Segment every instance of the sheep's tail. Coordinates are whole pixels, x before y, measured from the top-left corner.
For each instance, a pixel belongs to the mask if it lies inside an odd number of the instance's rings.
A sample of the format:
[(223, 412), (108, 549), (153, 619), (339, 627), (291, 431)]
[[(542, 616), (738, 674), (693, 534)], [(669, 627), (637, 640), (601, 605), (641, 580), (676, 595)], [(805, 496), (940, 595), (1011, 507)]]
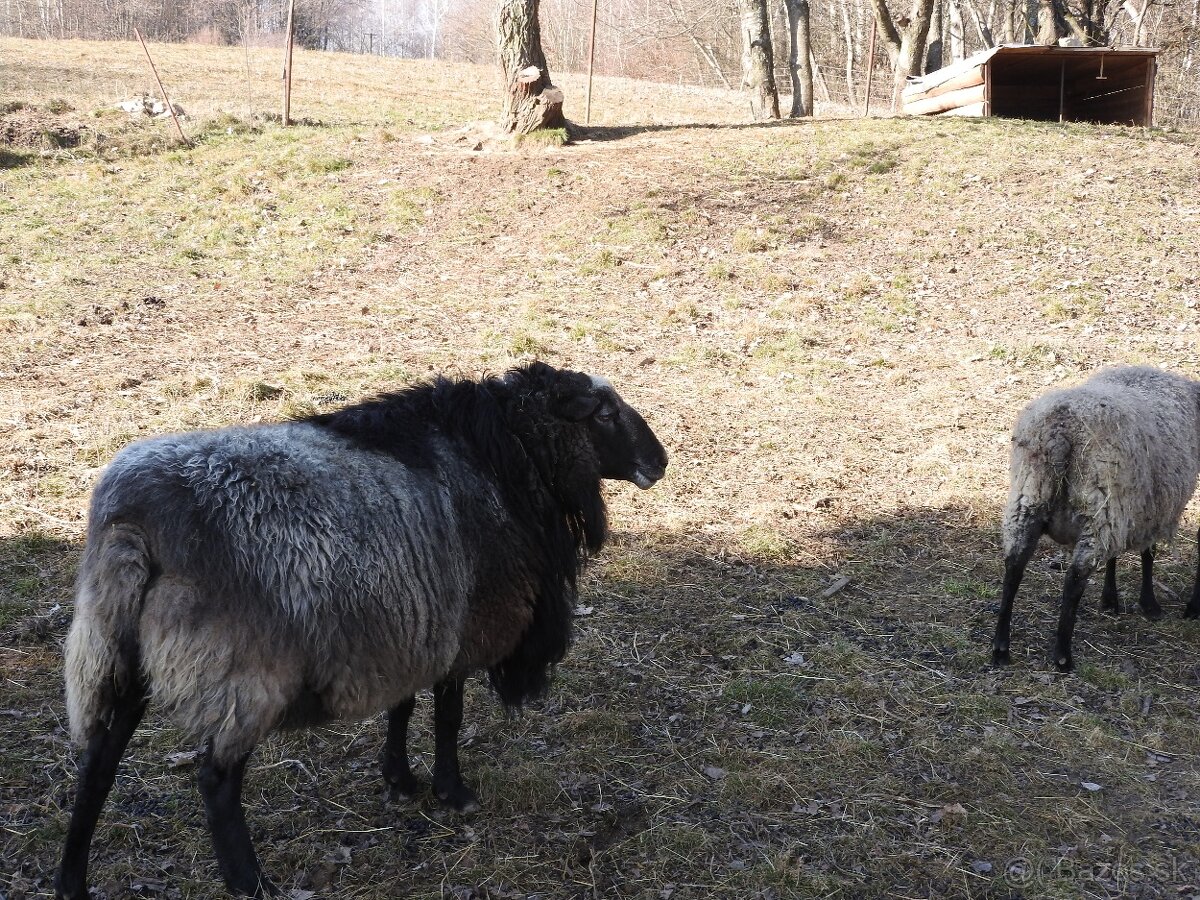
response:
[(1073, 450), (1071, 431), (1064, 419), (1072, 413), (1064, 404), (1030, 422), (1025, 414), (1019, 419), (1013, 434), (1010, 473), (1010, 489), (1003, 520), (1002, 532), (1006, 554), (1036, 540), (1046, 528), (1052, 511), (1056, 507), (1069, 484)]
[(65, 647), (65, 676), (68, 713), (72, 738), (82, 745), (111, 719), (116, 699), (136, 684), (139, 678), (138, 621), (147, 586), (151, 578), (150, 554), (144, 534), (136, 527), (120, 524), (111, 526), (89, 539), (78, 578), (74, 616)]

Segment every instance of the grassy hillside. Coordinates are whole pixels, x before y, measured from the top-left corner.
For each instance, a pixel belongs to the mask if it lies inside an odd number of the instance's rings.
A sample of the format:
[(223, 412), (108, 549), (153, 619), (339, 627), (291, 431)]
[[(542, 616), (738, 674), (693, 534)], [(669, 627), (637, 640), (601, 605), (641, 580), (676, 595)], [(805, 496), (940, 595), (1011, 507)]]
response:
[[(0, 41), (6, 121), (70, 123), (88, 137), (68, 149), (35, 140), (0, 148), (0, 797), (0, 894), (45, 897), (65, 828), (76, 755), (65, 734), (60, 661), (89, 488), (103, 463), (129, 439), (168, 430), (277, 419), (400, 385), (433, 372), (492, 373), (531, 356), (607, 375), (648, 418), (673, 456), (667, 479), (649, 493), (619, 483), (609, 491), (615, 538), (584, 581), (577, 643), (545, 703), (507, 720), (480, 686), (469, 695), (463, 763), (486, 808), (470, 818), (387, 800), (374, 763), (384, 735), (380, 719), (271, 739), (251, 761), (247, 810), (266, 867), (289, 888), (342, 897), (1178, 897), (1200, 892), (1200, 625), (1179, 618), (1196, 563), (1194, 512), (1158, 567), (1167, 620), (1102, 616), (1090, 591), (1076, 633), (1076, 675), (1056, 676), (1046, 659), (1060, 583), (1057, 551), (1044, 547), (1018, 600), (1011, 669), (987, 665), (1000, 574), (997, 521), (1006, 488), (1008, 428), (1030, 396), (1110, 362), (1142, 362), (1200, 374), (1200, 144), (1196, 134), (1002, 121), (850, 120), (739, 126), (740, 99), (604, 80), (597, 91), (597, 128), (573, 147), (508, 149), (450, 130), (493, 109), (490, 71), (317, 54), (301, 55), (295, 113), (321, 123), (288, 130), (246, 117), (244, 57), (227, 48), (155, 47), (198, 143), (175, 148), (164, 125), (132, 125), (105, 109), (148, 86), (131, 45)], [(135, 739), (96, 838), (92, 882), (109, 896), (221, 897), (191, 771), (171, 762), (183, 739), (153, 715)], [(419, 772), (431, 762), (427, 704), (417, 713)], [(1124, 561), (1121, 586), (1132, 609), (1137, 569)], [(568, 78), (569, 112), (583, 92)]]

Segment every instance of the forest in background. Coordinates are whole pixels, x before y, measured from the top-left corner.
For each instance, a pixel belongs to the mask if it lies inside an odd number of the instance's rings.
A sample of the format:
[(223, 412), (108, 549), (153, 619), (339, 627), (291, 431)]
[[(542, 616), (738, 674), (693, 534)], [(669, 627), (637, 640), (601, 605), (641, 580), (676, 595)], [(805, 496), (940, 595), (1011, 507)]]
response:
[[(928, 72), (998, 43), (1043, 42), (1048, 22), (1059, 36), (1084, 34), (1090, 43), (1161, 47), (1156, 119), (1165, 125), (1200, 119), (1200, 0), (932, 0), (928, 45), (920, 67)], [(736, 88), (741, 80), (742, 39), (738, 8), (748, 0), (599, 0), (595, 62), (597, 73), (664, 82)], [(130, 39), (136, 26), (151, 40), (268, 46), (281, 42), (288, 0), (0, 0), (0, 34), (16, 37)], [(297, 0), (297, 39), (308, 49), (483, 63), (496, 60), (495, 0)], [(885, 0), (812, 0), (809, 4), (815, 101), (819, 104), (857, 108), (863, 103), (872, 20), (887, 17), (901, 34), (930, 0), (914, 0), (911, 10)], [(580, 71), (586, 69), (593, 0), (541, 0), (542, 41), (552, 70)], [(787, 85), (788, 30), (785, 0), (768, 2), (777, 79)], [(877, 90), (885, 103), (891, 94), (887, 78), (896, 58), (882, 37), (876, 54)]]

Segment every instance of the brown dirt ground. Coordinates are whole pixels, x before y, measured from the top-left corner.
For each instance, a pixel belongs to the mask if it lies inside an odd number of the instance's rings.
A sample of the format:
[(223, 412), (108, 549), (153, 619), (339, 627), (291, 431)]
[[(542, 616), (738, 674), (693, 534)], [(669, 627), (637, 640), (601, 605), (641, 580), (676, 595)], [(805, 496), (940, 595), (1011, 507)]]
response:
[[(273, 275), (251, 278), (215, 260), (106, 263), (82, 285), (22, 261), (3, 274), (7, 314), (0, 368), (3, 642), (5, 784), (0, 790), (0, 893), (44, 897), (64, 827), (74, 756), (64, 730), (58, 654), (88, 487), (110, 453), (135, 434), (271, 418), (334, 404), (441, 370), (472, 375), (534, 356), (605, 375), (646, 415), (673, 456), (669, 477), (650, 493), (615, 484), (610, 492), (615, 537), (584, 583), (578, 642), (549, 698), (515, 721), (502, 718), (482, 688), (471, 694), (463, 758), (486, 808), (470, 819), (447, 815), (427, 798), (399, 807), (383, 797), (373, 763), (383, 734), (378, 720), (274, 738), (252, 763), (246, 805), (266, 866), (290, 889), (344, 897), (1158, 897), (1200, 895), (1200, 675), (1194, 649), (1200, 625), (1171, 618), (1102, 617), (1089, 602), (1077, 630), (1077, 675), (1053, 676), (1045, 658), (1059, 576), (1052, 550), (1038, 557), (1017, 610), (1013, 668), (994, 672), (986, 663), (999, 569), (996, 522), (1005, 489), (1007, 433), (1016, 410), (1038, 391), (1111, 362), (1148, 362), (1196, 374), (1200, 160), (1195, 135), (1002, 122), (818, 121), (770, 126), (604, 125), (570, 148), (475, 151), (437, 136), (373, 140), (376, 126), (305, 131), (302, 141), (334, 143), (350, 164), (327, 178), (365, 210), (401, 196), (422, 198), (408, 228), (340, 255), (281, 255)], [(135, 742), (95, 843), (94, 883), (108, 896), (220, 896), (194, 789), (167, 755), (187, 747), (158, 719)], [(1166, 593), (1188, 591), (1195, 558), (1195, 513), (1159, 567)], [(265, 152), (271, 133), (246, 137), (245, 153)], [(54, 178), (75, 179), (95, 170), (65, 167)], [(140, 247), (136, 216), (123, 252)], [(822, 596), (842, 573), (849, 586)]]

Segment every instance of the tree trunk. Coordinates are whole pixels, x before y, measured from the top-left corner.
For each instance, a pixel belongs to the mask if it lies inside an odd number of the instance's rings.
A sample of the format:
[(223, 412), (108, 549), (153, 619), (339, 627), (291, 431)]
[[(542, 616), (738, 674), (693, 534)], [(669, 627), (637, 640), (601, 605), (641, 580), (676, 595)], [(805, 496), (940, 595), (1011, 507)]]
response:
[(1037, 0), (1037, 31), (1035, 39), (1035, 43), (1039, 45), (1053, 45), (1057, 43), (1058, 37), (1058, 29), (1055, 21), (1054, 0)]
[(564, 97), (562, 91), (552, 84), (541, 44), (538, 20), (538, 0), (501, 0), (498, 17), (497, 32), (500, 59), (505, 84), (504, 103), (500, 125), (505, 132), (521, 135), (540, 129), (567, 127), (562, 109)]
[(892, 103), (893, 109), (898, 108), (901, 93), (909, 75), (921, 74), (927, 41), (933, 12), (934, 0), (914, 0), (909, 15), (898, 20), (900, 28), (893, 21), (885, 0), (871, 0), (878, 27), (878, 31), (894, 67), (894, 81)]
[(792, 92), (792, 103), (789, 115), (792, 118), (812, 116), (814, 111), (813, 102), (813, 74), (810, 61), (811, 55), (810, 24), (810, 8), (808, 0), (785, 0), (789, 26), (789, 69)]
[(739, 0), (743, 49), (743, 86), (750, 91), (752, 116), (756, 120), (780, 118), (778, 94), (774, 76), (774, 61), (766, 0)]
[(935, 0), (932, 12), (929, 32), (930, 38), (927, 42), (924, 67), (924, 72), (933, 72), (943, 67), (943, 45), (942, 35), (943, 31), (944, 5), (943, 0)]
[(857, 108), (859, 104), (856, 91), (854, 78), (855, 60), (855, 52), (854, 33), (849, 14), (848, 0), (842, 0), (841, 11), (846, 50), (845, 55), (845, 67), (847, 91), (847, 99), (851, 107)]

